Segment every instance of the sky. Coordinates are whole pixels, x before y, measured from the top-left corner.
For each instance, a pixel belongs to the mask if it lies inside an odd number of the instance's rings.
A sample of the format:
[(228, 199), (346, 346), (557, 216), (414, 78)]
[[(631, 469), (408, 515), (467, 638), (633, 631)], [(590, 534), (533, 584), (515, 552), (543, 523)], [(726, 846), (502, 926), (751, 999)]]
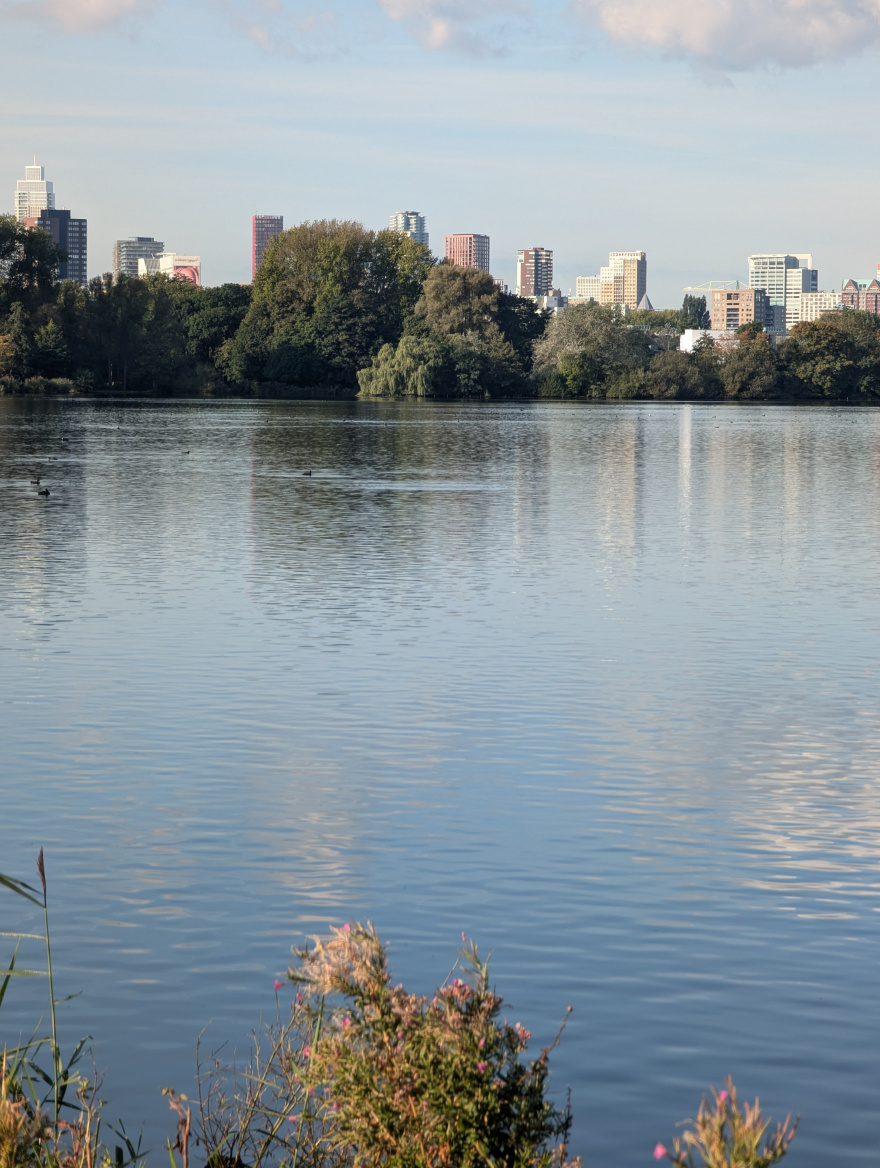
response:
[(35, 154), (55, 186), (57, 204), (89, 219), (89, 274), (109, 270), (114, 238), (152, 235), (177, 252), (201, 254), (203, 283), (250, 280), (250, 223), (253, 213), (283, 214), (286, 227), (315, 218), (350, 218), (381, 229), (395, 210), (421, 210), (438, 255), (446, 233), (475, 231), (490, 235), (492, 274), (514, 284), (517, 248), (540, 245), (554, 250), (555, 283), (566, 293), (579, 275), (596, 274), (611, 250), (646, 250), (649, 294), (656, 308), (678, 306), (685, 286), (747, 277), (747, 255), (763, 251), (812, 252), (822, 288), (839, 288), (842, 279), (874, 275), (880, 256), (875, 198), (880, 172), (876, 143), (880, 93), (869, 83), (880, 43), (880, 0), (261, 0), (0, 0), (0, 209), (12, 211), (15, 182)]

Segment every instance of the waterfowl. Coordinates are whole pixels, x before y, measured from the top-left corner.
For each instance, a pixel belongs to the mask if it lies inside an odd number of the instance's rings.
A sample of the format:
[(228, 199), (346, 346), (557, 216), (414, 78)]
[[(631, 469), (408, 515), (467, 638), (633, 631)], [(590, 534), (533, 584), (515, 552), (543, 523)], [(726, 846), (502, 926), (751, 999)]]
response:
[(43, 496), (49, 496), (50, 492), (48, 488), (44, 488), (38, 491), (38, 495)]
[(311, 477), (312, 473), (310, 469), (309, 471), (305, 472), (303, 472), (303, 477)]
[(31, 484), (38, 485), (41, 481), (40, 477), (37, 477), (30, 480)]

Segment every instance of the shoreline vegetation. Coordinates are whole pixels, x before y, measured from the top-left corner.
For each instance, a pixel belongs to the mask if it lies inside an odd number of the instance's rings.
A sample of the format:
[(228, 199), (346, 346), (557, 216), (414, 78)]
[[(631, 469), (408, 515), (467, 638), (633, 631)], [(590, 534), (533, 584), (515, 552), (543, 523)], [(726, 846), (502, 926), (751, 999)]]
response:
[[(196, 1099), (167, 1087), (162, 1089), (176, 1119), (176, 1133), (156, 1155), (169, 1157), (171, 1168), (188, 1168), (193, 1157), (206, 1168), (583, 1168), (580, 1157), (568, 1158), (571, 1106), (557, 1107), (550, 1098), (549, 1057), (561, 1040), (571, 1006), (554, 1040), (533, 1059), (525, 1058), (531, 1033), (501, 1017), (502, 1000), (490, 985), (489, 966), (473, 943), (464, 943), (455, 965), (432, 996), (413, 995), (392, 981), (386, 949), (371, 924), (347, 923), (297, 950), (284, 979), (275, 979), (276, 1017), (253, 1032), (248, 1058), (227, 1063), (196, 1048)], [(15, 946), (0, 974), (0, 1007), (15, 977), (47, 978), (50, 1033), (41, 1035), (42, 1018), (29, 1039), (11, 1046), (0, 1033), (0, 1168), (146, 1168), (151, 1153), (129, 1137), (121, 1121), (115, 1127), (103, 1120), (99, 1075), (78, 1070), (88, 1040), (82, 1039), (65, 1062), (57, 1040), (55, 995), (45, 866), (42, 849), (38, 859), (39, 887), (0, 873), (0, 886), (36, 907), (42, 932), (0, 933)], [(658, 1141), (652, 1155), (682, 1168), (769, 1168), (785, 1156), (797, 1131), (789, 1116), (772, 1131), (757, 1102), (740, 1106), (733, 1081), (728, 1078), (725, 1089), (712, 1091), (670, 1147)], [(17, 961), (22, 946), (44, 950), (44, 965), (29, 955), (26, 968)], [(284, 990), (293, 990), (289, 1007), (281, 1003)]]
[(499, 290), (488, 273), (436, 262), (425, 246), (391, 230), (374, 232), (353, 221), (326, 220), (303, 223), (280, 234), (268, 247), (253, 285), (227, 284), (207, 289), (163, 276), (95, 278), (85, 287), (55, 278), (60, 253), (45, 230), (25, 228), (13, 216), (0, 216), (0, 395), (160, 396), (316, 400), (509, 400), (753, 402), (880, 404), (880, 319), (869, 313), (844, 309), (798, 325), (778, 345), (756, 325), (742, 326), (734, 344), (718, 345), (703, 337), (692, 354), (678, 350), (682, 330), (708, 327), (705, 298), (685, 297), (681, 310), (623, 312), (594, 302), (570, 305), (557, 315), (536, 309), (532, 301)]

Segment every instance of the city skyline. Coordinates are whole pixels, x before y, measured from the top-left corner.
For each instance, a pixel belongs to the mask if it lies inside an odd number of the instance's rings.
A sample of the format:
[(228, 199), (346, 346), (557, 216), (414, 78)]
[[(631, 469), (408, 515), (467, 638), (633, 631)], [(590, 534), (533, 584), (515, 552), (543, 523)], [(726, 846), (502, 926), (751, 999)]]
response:
[[(681, 303), (681, 288), (714, 279), (748, 279), (743, 256), (812, 247), (828, 287), (873, 272), (880, 250), (866, 201), (840, 215), (840, 182), (870, 190), (880, 165), (864, 147), (874, 123), (873, 94), (851, 110), (844, 63), (828, 61), (813, 68), (709, 74), (646, 49), (635, 59), (583, 26), (564, 40), (549, 25), (528, 42), (514, 35), (498, 52), (457, 41), (435, 50), (415, 42), (401, 20), (380, 25), (359, 8), (358, 40), (343, 44), (329, 23), (297, 42), (280, 28), (261, 45), (193, 6), (158, 5), (133, 22), (67, 30), (48, 16), (41, 26), (3, 10), (0, 84), (7, 112), (0, 133), (0, 182), (11, 188), (35, 153), (65, 192), (58, 200), (89, 219), (91, 256), (108, 264), (114, 239), (149, 234), (201, 254), (210, 282), (249, 280), (249, 219), (264, 208), (284, 214), (286, 224), (320, 217), (355, 218), (379, 230), (395, 209), (415, 207), (427, 217), (435, 250), (445, 234), (473, 226), (491, 236), (495, 275), (514, 287), (516, 251), (536, 239), (554, 250), (554, 283), (567, 292), (579, 275), (598, 272), (609, 247), (637, 242), (651, 257), (650, 297), (659, 306)], [(522, 180), (524, 150), (539, 152), (547, 169), (541, 183)], [(760, 195), (732, 180), (738, 169), (762, 174)], [(695, 120), (725, 127), (724, 135), (689, 132)], [(165, 46), (173, 41), (188, 60), (185, 68), (168, 59)], [(790, 199), (795, 181), (805, 182), (805, 199)], [(80, 82), (84, 68), (95, 83), (86, 91)]]

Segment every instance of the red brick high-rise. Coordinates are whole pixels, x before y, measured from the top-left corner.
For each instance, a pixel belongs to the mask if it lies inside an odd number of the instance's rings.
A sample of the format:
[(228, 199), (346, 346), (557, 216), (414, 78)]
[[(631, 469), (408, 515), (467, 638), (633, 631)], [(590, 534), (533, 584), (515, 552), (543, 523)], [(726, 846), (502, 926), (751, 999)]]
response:
[(489, 236), (478, 234), (457, 234), (445, 236), (445, 258), (447, 263), (457, 266), (476, 268), (488, 272), (490, 271), (490, 243)]

